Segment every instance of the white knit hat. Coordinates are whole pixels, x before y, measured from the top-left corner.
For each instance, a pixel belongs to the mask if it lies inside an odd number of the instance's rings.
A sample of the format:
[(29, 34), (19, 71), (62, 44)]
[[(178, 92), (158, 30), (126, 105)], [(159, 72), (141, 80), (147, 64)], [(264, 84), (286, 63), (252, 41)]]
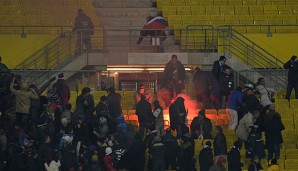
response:
[(105, 150), (106, 155), (108, 155), (112, 153), (112, 149), (109, 147), (108, 146)]

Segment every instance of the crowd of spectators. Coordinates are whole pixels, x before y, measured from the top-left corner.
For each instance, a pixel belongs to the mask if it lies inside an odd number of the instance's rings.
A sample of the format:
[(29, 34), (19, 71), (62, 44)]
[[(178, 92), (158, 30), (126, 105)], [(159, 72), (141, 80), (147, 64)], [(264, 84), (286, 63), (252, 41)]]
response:
[[(240, 154), (240, 150), (243, 144), (246, 151), (246, 157), (253, 161), (247, 170), (258, 170), (262, 168), (260, 164), (261, 159), (265, 158), (265, 144), (269, 152), (267, 158), (276, 168), (280, 153), (280, 144), (283, 142), (281, 132), (284, 128), (280, 114), (276, 112), (269, 90), (265, 85), (264, 79), (260, 78), (256, 86), (246, 85), (243, 89), (238, 87), (229, 94), (225, 93), (226, 89), (221, 90), (222, 99), (227, 99), (227, 113), (231, 116), (229, 128), (234, 130), (238, 138), (231, 149), (227, 149), (226, 139), (221, 126), (212, 125), (211, 119), (207, 118), (204, 109), (200, 110), (197, 117), (192, 120), (189, 128), (187, 117), (188, 113), (185, 107), (183, 98), (179, 97), (169, 106), (170, 122), (170, 127), (164, 131), (164, 122), (163, 109), (157, 100), (152, 102), (151, 95), (145, 93), (144, 86), (140, 85), (136, 95), (136, 113), (138, 117), (138, 130), (132, 125), (126, 123), (122, 114), (121, 95), (112, 87), (108, 89), (108, 96), (102, 96), (99, 102), (95, 103), (89, 87), (82, 88), (81, 94), (76, 98), (76, 109), (72, 113), (72, 106), (69, 102), (70, 96), (69, 88), (65, 82), (63, 74), (59, 74), (58, 79), (48, 90), (47, 96), (40, 95), (55, 79), (49, 80), (44, 86), (40, 88), (25, 82), (18, 82), (14, 76), (9, 79), (2, 79), (7, 76), (1, 75), (1, 81), (10, 79), (9, 84), (1, 84), (1, 92), (9, 92), (13, 110), (9, 112), (7, 102), (1, 99), (0, 128), (0, 170), (7, 170), (11, 171), (18, 170), (45, 170), (49, 171), (56, 170), (68, 171), (73, 170), (104, 170), (108, 171), (121, 170), (141, 171), (147, 169), (156, 171), (169, 169), (183, 171), (192, 171), (197, 170), (195, 166), (199, 163), (201, 171), (226, 170), (241, 170), (242, 165)], [(218, 77), (219, 81), (231, 85), (227, 80), (223, 81), (222, 76), (229, 79), (230, 68), (224, 68), (220, 61), (224, 61), (225, 57), (220, 57), (218, 70), (213, 70), (220, 73)], [(200, 152), (199, 157), (195, 156), (195, 140), (203, 140), (203, 148)], [(195, 74), (205, 77), (199, 68)], [(266, 144), (262, 140), (262, 132), (265, 132)], [(177, 132), (176, 136), (172, 135), (173, 130)], [(213, 138), (213, 143), (208, 140)], [(201, 97), (204, 99), (204, 92)], [(12, 75), (4, 71), (8, 75)]]

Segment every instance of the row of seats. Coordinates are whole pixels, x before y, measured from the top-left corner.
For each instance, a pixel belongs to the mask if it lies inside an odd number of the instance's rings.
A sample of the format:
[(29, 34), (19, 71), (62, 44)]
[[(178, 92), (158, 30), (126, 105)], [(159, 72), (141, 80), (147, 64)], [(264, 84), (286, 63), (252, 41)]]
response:
[(203, 0), (195, 0), (197, 1), (191, 0), (157, 0), (157, 5), (158, 7), (169, 6), (186, 6), (184, 5), (191, 6), (210, 6), (214, 5), (227, 6), (227, 5), (234, 6), (245, 6), (262, 5), (260, 6), (267, 5), (298, 5), (298, 2), (295, 0), (242, 0), (207, 0), (209, 1)]
[(267, 6), (166, 6), (162, 7), (163, 14), (166, 18), (169, 15), (201, 15), (297, 15), (298, 11), (298, 6), (282, 5), (276, 6), (278, 5), (269, 5)]
[(92, 1), (90, 0), (1, 0), (0, 2), (0, 6), (56, 6), (61, 5), (72, 6), (76, 5), (83, 6), (90, 6), (92, 5)]

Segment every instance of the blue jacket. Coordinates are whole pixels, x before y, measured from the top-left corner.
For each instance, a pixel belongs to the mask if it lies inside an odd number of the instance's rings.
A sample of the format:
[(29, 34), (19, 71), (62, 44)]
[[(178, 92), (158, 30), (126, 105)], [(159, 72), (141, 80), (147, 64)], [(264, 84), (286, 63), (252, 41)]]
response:
[(243, 102), (244, 94), (242, 92), (234, 90), (233, 89), (228, 99), (227, 106), (228, 109), (236, 110), (237, 112), (238, 107), (241, 106), (245, 106), (245, 103)]

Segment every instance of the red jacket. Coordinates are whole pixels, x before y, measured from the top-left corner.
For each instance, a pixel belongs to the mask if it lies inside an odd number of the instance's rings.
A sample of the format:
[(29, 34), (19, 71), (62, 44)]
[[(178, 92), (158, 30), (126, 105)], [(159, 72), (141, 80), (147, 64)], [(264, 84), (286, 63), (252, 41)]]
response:
[(105, 155), (104, 160), (104, 166), (106, 170), (107, 171), (118, 171), (113, 167), (112, 160), (112, 156), (110, 155)]

